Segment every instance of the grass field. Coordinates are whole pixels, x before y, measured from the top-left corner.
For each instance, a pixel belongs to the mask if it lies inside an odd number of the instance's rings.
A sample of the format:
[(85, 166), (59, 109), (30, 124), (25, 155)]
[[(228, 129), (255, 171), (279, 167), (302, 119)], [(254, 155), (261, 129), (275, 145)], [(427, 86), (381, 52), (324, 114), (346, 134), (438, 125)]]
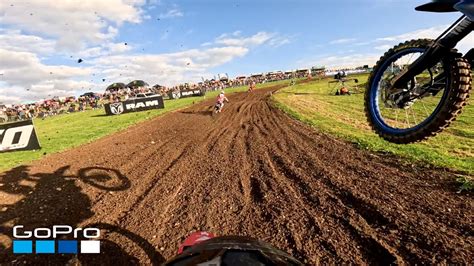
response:
[[(421, 143), (402, 145), (393, 144), (385, 141), (372, 132), (366, 120), (364, 110), (363, 93), (356, 94), (349, 96), (336, 96), (328, 94), (331, 89), (328, 83), (329, 79), (287, 87), (274, 95), (274, 99), (279, 107), (294, 117), (309, 124), (322, 131), (345, 139), (355, 143), (362, 148), (377, 151), (387, 152), (405, 157), (410, 161), (416, 161), (420, 163), (441, 167), (445, 167), (460, 171), (470, 175), (474, 173), (474, 155), (473, 151), (474, 143), (474, 106), (468, 105), (452, 125), (437, 136)], [(358, 75), (361, 91), (363, 91), (363, 84), (367, 82), (368, 75)], [(350, 87), (355, 83), (349, 83)]]
[[(176, 110), (186, 107), (203, 100), (216, 97), (218, 91), (213, 92), (209, 92), (203, 97), (193, 97), (174, 100), (166, 100), (164, 109), (123, 114), (116, 116), (105, 116), (105, 110), (92, 110), (50, 117), (44, 120), (38, 119), (34, 119), (35, 128), (42, 147), (42, 150), (30, 151), (22, 151), (3, 153), (0, 154), (0, 171), (6, 170), (21, 164), (35, 160), (52, 153), (63, 151), (95, 140), (121, 130), (145, 120)], [(226, 89), (227, 93), (243, 91), (248, 87), (237, 87), (230, 89)], [(265, 84), (258, 84), (259, 88), (275, 85), (281, 82), (273, 82)]]

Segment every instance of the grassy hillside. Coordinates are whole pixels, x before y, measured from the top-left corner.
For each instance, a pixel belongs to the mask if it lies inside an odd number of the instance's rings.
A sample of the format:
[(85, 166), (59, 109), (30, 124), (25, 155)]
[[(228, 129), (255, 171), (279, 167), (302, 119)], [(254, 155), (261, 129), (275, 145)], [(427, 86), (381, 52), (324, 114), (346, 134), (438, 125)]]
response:
[[(385, 141), (372, 132), (366, 120), (364, 110), (363, 93), (356, 94), (349, 96), (336, 96), (330, 93), (335, 84), (328, 84), (329, 79), (292, 86), (279, 91), (274, 97), (279, 107), (296, 118), (309, 124), (324, 132), (332, 134), (358, 144), (361, 148), (392, 153), (406, 158), (410, 160), (442, 167), (446, 167), (472, 174), (474, 173), (474, 108), (471, 104), (466, 107), (460, 117), (447, 129), (437, 136), (421, 143), (402, 145), (393, 144)], [(363, 92), (364, 85), (367, 81), (368, 75), (359, 75), (359, 90)], [(356, 83), (348, 83), (350, 88)]]

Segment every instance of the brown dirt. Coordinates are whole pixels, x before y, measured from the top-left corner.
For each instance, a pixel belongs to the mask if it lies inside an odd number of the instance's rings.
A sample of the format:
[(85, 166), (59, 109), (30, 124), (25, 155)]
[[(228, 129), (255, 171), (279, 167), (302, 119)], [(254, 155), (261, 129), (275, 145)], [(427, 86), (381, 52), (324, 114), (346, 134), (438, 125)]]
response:
[[(293, 120), (270, 104), (269, 96), (277, 87), (232, 95), (222, 114), (210, 117), (210, 102), (195, 105), (188, 109), (160, 117), (92, 143), (63, 153), (51, 155), (30, 165), (20, 166), (0, 174), (0, 228), (0, 263), (102, 263), (157, 263), (176, 254), (179, 243), (194, 230), (205, 230), (221, 235), (246, 235), (268, 242), (286, 251), (307, 264), (334, 263), (376, 264), (399, 263), (472, 263), (474, 256), (474, 202), (471, 194), (456, 194), (453, 174), (446, 170), (421, 168), (394, 157), (359, 150), (351, 144), (320, 133), (299, 122)], [(74, 256), (46, 255), (13, 256), (11, 248), (11, 227), (22, 223), (28, 228), (67, 224), (74, 226), (97, 226), (102, 228), (102, 255)]]

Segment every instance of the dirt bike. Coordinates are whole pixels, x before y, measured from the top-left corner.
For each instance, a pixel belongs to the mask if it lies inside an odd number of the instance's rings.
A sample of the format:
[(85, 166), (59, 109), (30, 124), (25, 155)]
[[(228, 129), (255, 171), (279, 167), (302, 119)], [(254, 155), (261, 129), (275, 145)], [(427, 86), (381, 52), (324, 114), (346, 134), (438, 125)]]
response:
[[(213, 116), (216, 115), (222, 111), (224, 104), (222, 103), (216, 102), (213, 108), (212, 116), (213, 114)], [(225, 101), (228, 103), (229, 103), (229, 101)]]
[(251, 238), (238, 236), (231, 236), (215, 237), (212, 233), (204, 232), (195, 232), (186, 239), (179, 248), (178, 252), (178, 256), (163, 264), (164, 265), (304, 265), (288, 254), (264, 242), (256, 240)]
[(214, 106), (214, 114), (220, 113), (222, 110), (223, 106), (224, 105), (220, 103), (216, 103)]
[(365, 112), (369, 123), (375, 132), (387, 141), (403, 144), (424, 140), (435, 135), (451, 124), (467, 103), (471, 86), (472, 79), (471, 72), (474, 65), (474, 49), (470, 49), (464, 56), (454, 48), (463, 39), (471, 33), (474, 28), (474, 0), (434, 0), (430, 3), (419, 6), (415, 9), (419, 11), (440, 12), (449, 12), (458, 11), (464, 14), (435, 40), (425, 39), (412, 40), (400, 44), (392, 48), (384, 54), (376, 64), (369, 78), (368, 86), (365, 95)]

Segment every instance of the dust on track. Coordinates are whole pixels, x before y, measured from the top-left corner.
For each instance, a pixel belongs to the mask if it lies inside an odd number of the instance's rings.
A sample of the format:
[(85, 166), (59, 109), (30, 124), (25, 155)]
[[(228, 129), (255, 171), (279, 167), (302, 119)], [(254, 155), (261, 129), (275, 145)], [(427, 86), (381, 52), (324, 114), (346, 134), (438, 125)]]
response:
[[(281, 87), (273, 87), (251, 93), (238, 93), (229, 97), (231, 101), (218, 116), (211, 117), (210, 101), (139, 124), (127, 130), (66, 152), (51, 155), (30, 165), (19, 166), (0, 175), (0, 226), (0, 263), (70, 264), (115, 263), (149, 264), (162, 262), (176, 254), (179, 243), (194, 230), (205, 230), (221, 235), (246, 235), (266, 241), (286, 251), (307, 264), (334, 263), (438, 263), (443, 262), (469, 264), (474, 257), (474, 202), (471, 195), (457, 194), (453, 174), (447, 170), (423, 168), (409, 164), (398, 158), (359, 150), (351, 144), (320, 133), (289, 117), (272, 105), (270, 95)], [(101, 257), (90, 255), (33, 255), (13, 256), (11, 249), (11, 227), (22, 223), (26, 228), (47, 227), (56, 224), (68, 224), (74, 226), (96, 226), (102, 229)]]

